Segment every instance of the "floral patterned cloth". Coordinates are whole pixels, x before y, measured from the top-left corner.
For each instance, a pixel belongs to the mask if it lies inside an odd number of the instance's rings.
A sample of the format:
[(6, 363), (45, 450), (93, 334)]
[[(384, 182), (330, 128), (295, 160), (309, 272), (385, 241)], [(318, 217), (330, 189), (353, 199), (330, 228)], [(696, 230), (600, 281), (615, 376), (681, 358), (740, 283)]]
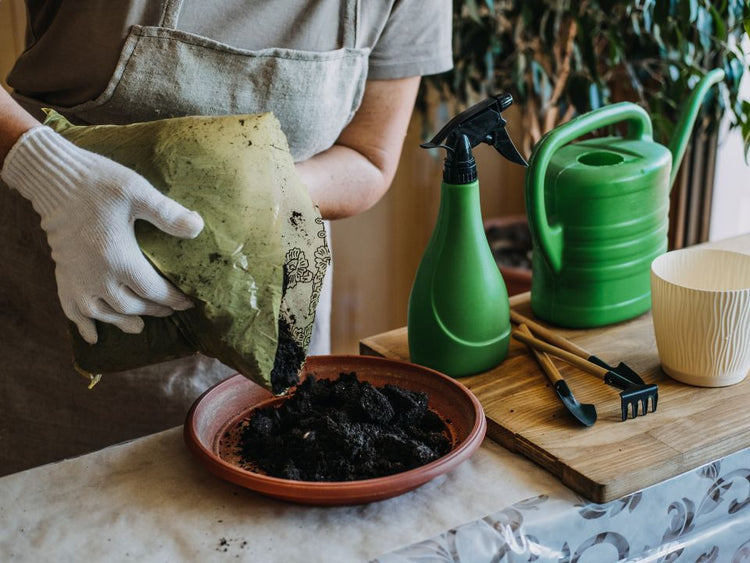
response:
[(439, 562), (484, 563), (517, 562), (600, 563), (626, 561), (733, 563), (750, 561), (750, 449), (745, 449), (720, 460), (606, 504), (590, 503), (572, 493), (567, 497), (542, 495), (524, 500), (490, 515), (447, 531), (430, 539), (404, 547), (375, 559), (372, 563), (418, 563)]

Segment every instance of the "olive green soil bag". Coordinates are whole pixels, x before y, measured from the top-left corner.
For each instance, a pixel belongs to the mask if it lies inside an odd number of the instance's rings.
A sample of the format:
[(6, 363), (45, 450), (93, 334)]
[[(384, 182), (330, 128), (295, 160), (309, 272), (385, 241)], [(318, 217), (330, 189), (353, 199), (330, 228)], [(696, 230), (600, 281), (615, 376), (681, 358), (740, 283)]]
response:
[(164, 194), (202, 215), (206, 226), (197, 238), (188, 241), (168, 235), (145, 221), (135, 221), (136, 237), (145, 256), (161, 274), (191, 298), (196, 307), (164, 318), (144, 317), (145, 329), (138, 335), (127, 334), (112, 325), (96, 322), (99, 339), (95, 346), (85, 343), (71, 323), (74, 359), (77, 369), (96, 381), (100, 375), (132, 369), (198, 353), (216, 358), (277, 395), (296, 383), (309, 344), (320, 291), (330, 259), (322, 218), (296, 173), (287, 142), (277, 119), (271, 114), (176, 118), (128, 125), (75, 126), (50, 109), (45, 123), (80, 147), (113, 159), (139, 173)]

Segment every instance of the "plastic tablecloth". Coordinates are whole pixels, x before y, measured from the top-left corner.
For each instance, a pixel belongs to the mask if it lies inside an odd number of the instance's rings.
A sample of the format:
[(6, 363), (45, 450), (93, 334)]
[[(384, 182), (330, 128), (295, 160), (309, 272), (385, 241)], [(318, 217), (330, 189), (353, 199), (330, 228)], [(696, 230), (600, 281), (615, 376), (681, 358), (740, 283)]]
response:
[(750, 562), (750, 448), (682, 475), (606, 504), (593, 504), (573, 495), (542, 495), (527, 499), (484, 517), (377, 558), (376, 563), (423, 563), (428, 561), (463, 562), (590, 562), (629, 561)]

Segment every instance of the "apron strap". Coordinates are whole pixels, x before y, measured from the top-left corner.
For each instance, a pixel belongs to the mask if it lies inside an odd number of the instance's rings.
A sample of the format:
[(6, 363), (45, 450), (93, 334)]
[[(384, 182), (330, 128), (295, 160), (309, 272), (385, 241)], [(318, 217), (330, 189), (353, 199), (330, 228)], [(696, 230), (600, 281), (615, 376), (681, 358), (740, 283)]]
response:
[(343, 35), (342, 39), (343, 47), (348, 48), (357, 48), (357, 29), (359, 0), (345, 0), (343, 19)]
[(161, 22), (160, 26), (169, 29), (176, 29), (179, 14), (184, 0), (166, 0), (164, 3)]

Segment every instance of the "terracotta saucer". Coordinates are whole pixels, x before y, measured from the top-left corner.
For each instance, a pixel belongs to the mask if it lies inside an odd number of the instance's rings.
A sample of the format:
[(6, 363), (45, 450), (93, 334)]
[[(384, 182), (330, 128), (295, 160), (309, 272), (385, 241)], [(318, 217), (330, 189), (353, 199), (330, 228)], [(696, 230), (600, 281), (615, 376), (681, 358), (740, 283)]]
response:
[(410, 363), (368, 356), (312, 356), (307, 359), (301, 378), (311, 374), (320, 379), (336, 379), (341, 372), (356, 372), (358, 378), (377, 386), (392, 384), (408, 389), (428, 393), (429, 407), (443, 418), (451, 435), (453, 446), (449, 453), (426, 465), (386, 477), (354, 481), (326, 482), (294, 481), (274, 477), (242, 468), (232, 460), (232, 448), (227, 445), (232, 436), (231, 430), (255, 408), (284, 401), (239, 374), (226, 379), (208, 390), (196, 400), (188, 414), (184, 427), (184, 438), (189, 448), (207, 469), (222, 479), (275, 498), (306, 504), (325, 505), (359, 504), (393, 497), (417, 488), (437, 476), (449, 471), (468, 458), (480, 446), (486, 431), (486, 419), (480, 403), (472, 393), (459, 382), (436, 371)]

